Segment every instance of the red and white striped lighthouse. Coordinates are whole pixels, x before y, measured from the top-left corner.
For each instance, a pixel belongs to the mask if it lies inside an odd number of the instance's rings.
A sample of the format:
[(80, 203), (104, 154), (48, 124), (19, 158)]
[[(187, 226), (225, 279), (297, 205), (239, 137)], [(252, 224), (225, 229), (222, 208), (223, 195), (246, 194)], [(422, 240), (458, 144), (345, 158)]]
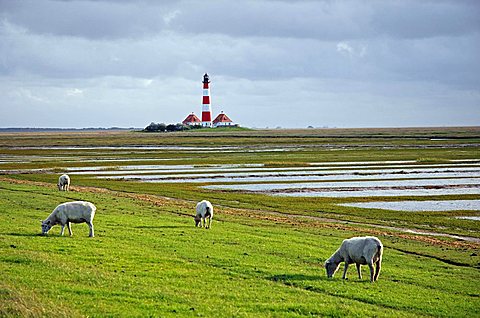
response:
[(209, 83), (210, 83), (208, 74), (206, 73), (205, 72), (203, 79), (203, 93), (202, 114), (202, 127), (212, 127), (212, 119), (210, 103), (210, 94)]

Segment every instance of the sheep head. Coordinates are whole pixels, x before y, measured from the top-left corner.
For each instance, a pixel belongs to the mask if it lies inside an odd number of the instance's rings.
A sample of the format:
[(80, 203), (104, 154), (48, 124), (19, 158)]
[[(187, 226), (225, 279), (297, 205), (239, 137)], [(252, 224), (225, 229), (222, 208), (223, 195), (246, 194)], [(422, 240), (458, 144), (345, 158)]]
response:
[(341, 263), (336, 263), (330, 260), (327, 260), (325, 263), (325, 267), (327, 276), (328, 278), (332, 278), (338, 269), (340, 264)]
[(41, 224), (42, 230), (42, 234), (44, 235), (48, 234), (49, 230), (51, 229), (53, 225), (50, 220), (44, 220), (46, 221), (42, 221), (42, 226)]
[(194, 217), (195, 222), (195, 226), (198, 227), (200, 224), (201, 226), (201, 217), (197, 215), (197, 216)]

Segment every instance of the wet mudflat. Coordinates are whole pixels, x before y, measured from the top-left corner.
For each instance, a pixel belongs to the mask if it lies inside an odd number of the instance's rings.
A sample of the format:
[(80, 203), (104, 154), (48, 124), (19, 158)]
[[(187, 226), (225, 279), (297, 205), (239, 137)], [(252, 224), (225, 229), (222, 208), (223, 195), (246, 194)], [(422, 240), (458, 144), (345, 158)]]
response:
[(461, 216), (459, 217), (455, 217), (458, 219), (470, 220), (475, 221), (480, 221), (480, 216)]
[(417, 187), (437, 186), (442, 187), (465, 185), (476, 185), (480, 186), (480, 178), (454, 178), (450, 179), (438, 178), (433, 179), (395, 180), (384, 181), (382, 180), (355, 181), (331, 182), (299, 183), (272, 183), (250, 184), (241, 184), (213, 185), (205, 186), (202, 188), (213, 189), (240, 190), (247, 191), (274, 192), (278, 192), (282, 190), (302, 189), (309, 190), (321, 189), (327, 191), (331, 189), (339, 190), (346, 189), (355, 189), (360, 190), (368, 188), (374, 188), (387, 187), (394, 188)]
[(453, 195), (464, 195), (469, 194), (476, 195), (480, 194), (480, 187), (473, 188), (465, 187), (464, 188), (428, 189), (429, 188), (409, 189), (375, 189), (371, 190), (347, 191), (331, 191), (327, 192), (323, 191), (288, 192), (273, 193), (274, 196), (297, 197), (320, 197), (337, 198), (360, 197), (391, 197), (414, 196), (430, 196)]
[[(371, 209), (371, 208), (401, 211), (419, 212), (420, 211), (454, 211), (458, 210), (467, 211), (480, 211), (480, 200), (440, 200), (436, 201), (407, 201), (385, 202), (372, 202), (350, 203), (339, 204), (345, 206), (364, 208)], [(480, 217), (458, 217), (464, 219), (480, 220)]]
[[(285, 181), (347, 180), (366, 178), (374, 179), (379, 178), (385, 179), (388, 178), (418, 178), (451, 177), (480, 177), (480, 167), (453, 167), (449, 168), (416, 168), (394, 169), (336, 169), (332, 170), (324, 169), (304, 169), (294, 168), (284, 169), (272, 168), (250, 169), (251, 168), (237, 170), (248, 170), (248, 172), (234, 172), (236, 169), (225, 169), (222, 171), (208, 171), (208, 169), (194, 169), (178, 171), (159, 170), (155, 171), (155, 169), (142, 171), (143, 173), (147, 173), (150, 175), (139, 175), (139, 170), (122, 171), (118, 172), (105, 171), (97, 174), (98, 175), (118, 174), (118, 176), (111, 178), (119, 178), (145, 180), (162, 182), (162, 180), (174, 180), (172, 182), (240, 182)], [(85, 174), (96, 174), (95, 172), (82, 172)], [(154, 172), (162, 172), (162, 174), (155, 175)], [(175, 172), (182, 172), (182, 174), (175, 174)], [(107, 175), (101, 178), (108, 178)]]

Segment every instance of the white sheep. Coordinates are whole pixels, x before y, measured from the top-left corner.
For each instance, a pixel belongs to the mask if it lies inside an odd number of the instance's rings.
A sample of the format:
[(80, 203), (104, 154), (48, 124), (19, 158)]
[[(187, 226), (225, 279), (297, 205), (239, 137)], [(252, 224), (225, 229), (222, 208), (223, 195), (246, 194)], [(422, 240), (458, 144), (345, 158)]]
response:
[(42, 221), (42, 234), (46, 235), (48, 232), (54, 225), (59, 224), (62, 226), (60, 235), (62, 235), (63, 237), (65, 225), (67, 225), (69, 232), (70, 236), (74, 235), (73, 234), (71, 228), (71, 223), (87, 223), (90, 229), (89, 236), (94, 238), (94, 232), (93, 221), (95, 214), (96, 209), (95, 205), (89, 202), (83, 201), (76, 201), (72, 202), (68, 202), (58, 205), (48, 217), (48, 218)]
[(58, 186), (59, 191), (69, 191), (70, 181), (70, 177), (66, 174), (64, 174), (59, 177), (59, 178), (57, 186)]
[(207, 200), (203, 200), (196, 205), (196, 214), (194, 218), (195, 220), (195, 226), (205, 227), (206, 229), (210, 228), (213, 217), (213, 208), (212, 204), (208, 201)]
[[(375, 237), (370, 237), (354, 237), (343, 241), (340, 247), (325, 263), (326, 273), (327, 271), (327, 277), (331, 278), (338, 269), (341, 262), (346, 262), (342, 279), (346, 279), (346, 275), (349, 264), (354, 263), (356, 264), (359, 279), (362, 279), (360, 265), (368, 265), (370, 269), (370, 279), (372, 283), (377, 280), (380, 272), (383, 252), (383, 245), (379, 239)], [(374, 264), (376, 264), (376, 269), (374, 274)]]

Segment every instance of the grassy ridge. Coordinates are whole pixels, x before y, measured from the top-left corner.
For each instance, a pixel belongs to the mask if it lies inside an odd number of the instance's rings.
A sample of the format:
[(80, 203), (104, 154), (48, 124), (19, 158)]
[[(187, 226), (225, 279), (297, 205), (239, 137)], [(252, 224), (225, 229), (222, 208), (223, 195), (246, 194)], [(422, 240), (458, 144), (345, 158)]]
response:
[(185, 145), (218, 146), (227, 144), (232, 145), (283, 145), (287, 144), (294, 145), (328, 145), (332, 146), (377, 145), (382, 146), (411, 144), (426, 145), (440, 145), (446, 142), (450, 144), (476, 143), (480, 142), (480, 127), (443, 127), (441, 128), (408, 128), (386, 129), (317, 129), (275, 130), (216, 129), (205, 129), (181, 132), (167, 133), (149, 133), (118, 131), (52, 132), (17, 133), (0, 133), (0, 147), (8, 146), (12, 147), (21, 145), (26, 147), (39, 146), (109, 146), (120, 145), (125, 146), (148, 145), (174, 145), (181, 144)]
[[(222, 213), (222, 208), (217, 209), (213, 228), (207, 231), (193, 227), (192, 214), (193, 204), (168, 200), (159, 205), (146, 201), (103, 193), (63, 193), (43, 187), (0, 182), (0, 239), (1, 243), (0, 270), (3, 274), (0, 296), (0, 315), (5, 316), (25, 315), (26, 307), (33, 316), (175, 316), (298, 316), (307, 315), (340, 316), (391, 316), (402, 317), (425, 316), (460, 317), (478, 314), (480, 291), (477, 283), (480, 278), (479, 270), (469, 266), (457, 266), (409, 252), (437, 247), (390, 237), (381, 237), (386, 247), (383, 270), (378, 283), (374, 284), (358, 280), (350, 268), (350, 280), (344, 283), (338, 276), (330, 281), (325, 276), (322, 263), (337, 247), (342, 239), (356, 233), (338, 229), (301, 227)], [(47, 237), (39, 236), (41, 219), (45, 218), (57, 203), (76, 199), (85, 199), (94, 202), (98, 208), (95, 224), (97, 237), (89, 240), (87, 225), (73, 225), (74, 237), (58, 237), (58, 227)]]

